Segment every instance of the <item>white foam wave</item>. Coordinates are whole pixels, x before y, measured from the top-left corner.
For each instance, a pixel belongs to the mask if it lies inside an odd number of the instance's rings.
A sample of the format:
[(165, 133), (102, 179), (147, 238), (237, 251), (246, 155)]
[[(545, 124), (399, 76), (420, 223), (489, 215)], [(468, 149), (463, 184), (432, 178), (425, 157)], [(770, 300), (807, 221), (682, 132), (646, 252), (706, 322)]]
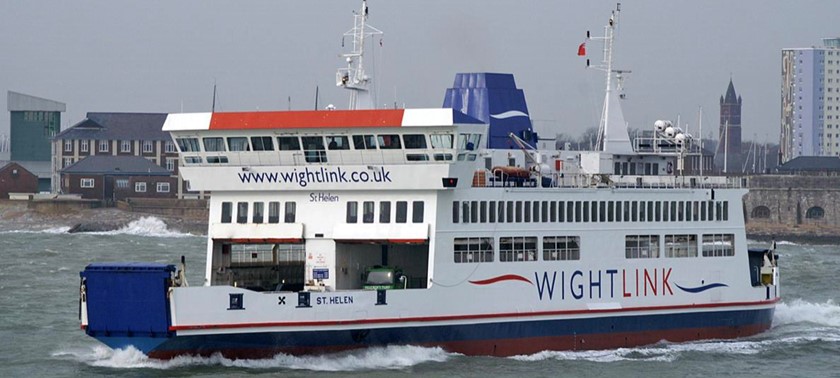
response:
[(89, 350), (69, 350), (54, 352), (52, 357), (61, 358), (68, 358), (82, 362), (92, 366), (122, 369), (129, 368), (172, 369), (187, 366), (219, 366), (252, 369), (283, 369), (325, 371), (349, 371), (390, 369), (394, 370), (403, 369), (427, 362), (443, 362), (453, 355), (438, 348), (427, 348), (411, 346), (392, 346), (366, 349), (350, 352), (316, 356), (294, 356), (279, 354), (272, 358), (256, 360), (242, 359), (233, 360), (225, 358), (218, 354), (208, 357), (181, 356), (166, 361), (148, 358), (145, 354), (132, 347), (125, 349), (112, 350), (106, 347), (98, 345)]
[(788, 241), (781, 240), (776, 242), (777, 245), (791, 245), (795, 246), (800, 244)]
[(94, 234), (107, 235), (116, 235), (123, 234), (140, 236), (163, 237), (185, 237), (192, 236), (191, 234), (178, 232), (169, 230), (166, 224), (161, 219), (152, 216), (148, 217), (143, 217), (133, 221), (118, 230), (92, 233)]
[(824, 303), (811, 303), (800, 299), (796, 299), (788, 303), (782, 302), (777, 305), (774, 318), (774, 326), (778, 326), (796, 323), (807, 322), (824, 326), (835, 327), (840, 328), (840, 307), (830, 299)]

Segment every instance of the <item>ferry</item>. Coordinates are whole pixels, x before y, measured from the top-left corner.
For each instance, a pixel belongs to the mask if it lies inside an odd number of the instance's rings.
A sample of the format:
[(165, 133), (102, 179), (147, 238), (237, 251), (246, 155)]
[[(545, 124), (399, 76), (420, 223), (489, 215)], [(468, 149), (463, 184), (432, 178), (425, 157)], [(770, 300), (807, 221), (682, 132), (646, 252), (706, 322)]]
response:
[(263, 358), (279, 354), (315, 354), (386, 345), (418, 345), (469, 355), (506, 356), (531, 354), (546, 350), (581, 350), (640, 346), (659, 342), (738, 338), (769, 329), (780, 294), (778, 261), (772, 249), (748, 249), (742, 199), (747, 190), (739, 179), (687, 173), (684, 160), (697, 146), (688, 133), (668, 121), (657, 121), (647, 137), (631, 141), (623, 121), (611, 55), (618, 8), (605, 28), (606, 94), (597, 150), (539, 149), (522, 90), (517, 88), (511, 74), (459, 73), (439, 109), (372, 109), (371, 80), (361, 65), (365, 39), (379, 31), (366, 24), (367, 6), (363, 3), (351, 32), (354, 47), (336, 78), (337, 85), (351, 90), (351, 110), (228, 112), (169, 114), (163, 126), (179, 149), (180, 171), (192, 190), (210, 191), (205, 279), (202, 285), (188, 286), (185, 276), (186, 263), (91, 263), (80, 274), (80, 319), (83, 332), (114, 349), (133, 347), (154, 358), (220, 354), (229, 358)]

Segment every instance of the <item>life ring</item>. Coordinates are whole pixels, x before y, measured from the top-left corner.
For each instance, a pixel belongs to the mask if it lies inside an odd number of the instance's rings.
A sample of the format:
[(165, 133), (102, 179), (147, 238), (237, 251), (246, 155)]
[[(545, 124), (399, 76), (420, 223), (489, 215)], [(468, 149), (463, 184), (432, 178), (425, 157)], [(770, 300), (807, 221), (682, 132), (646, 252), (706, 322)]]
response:
[(673, 173), (673, 164), (672, 162), (668, 162), (666, 168), (666, 172), (669, 174)]

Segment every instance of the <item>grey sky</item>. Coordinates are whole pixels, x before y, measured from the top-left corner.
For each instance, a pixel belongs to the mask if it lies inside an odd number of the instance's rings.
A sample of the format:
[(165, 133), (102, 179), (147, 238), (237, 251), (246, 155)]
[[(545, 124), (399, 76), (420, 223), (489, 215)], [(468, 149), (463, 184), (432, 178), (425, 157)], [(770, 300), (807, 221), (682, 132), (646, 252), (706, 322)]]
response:
[[(316, 85), (320, 86), (321, 106), (330, 103), (345, 109), (349, 94), (335, 87), (335, 71), (341, 64), (341, 35), (352, 26), (352, 11), (359, 7), (360, 0), (328, 1), (0, 1), (0, 96), (11, 90), (67, 103), (62, 128), (80, 121), (88, 111), (149, 112), (210, 111), (213, 83), (218, 85), (217, 110), (226, 111), (287, 109), (290, 95), (292, 109), (312, 109)], [(456, 72), (511, 72), (524, 90), (532, 116), (545, 137), (557, 131), (577, 135), (598, 122), (602, 99), (603, 74), (585, 67), (585, 60), (575, 54), (587, 31), (600, 35), (615, 1), (370, 1), (370, 23), (386, 33), (374, 59), (379, 103), (412, 107), (438, 107)], [(779, 142), (780, 49), (818, 45), (823, 37), (840, 36), (837, 20), (840, 4), (837, 0), (807, 1), (709, 0), (700, 1), (646, 0), (623, 2), (615, 67), (633, 71), (626, 83), (625, 117), (632, 128), (647, 128), (657, 119), (682, 119), (696, 136), (698, 107), (704, 109), (704, 135), (717, 134), (718, 102), (732, 76), (738, 94), (744, 98), (743, 139)], [(600, 44), (592, 41), (587, 45), (592, 62), (600, 60)], [(7, 134), (9, 118), (6, 111), (0, 119), (0, 133)]]

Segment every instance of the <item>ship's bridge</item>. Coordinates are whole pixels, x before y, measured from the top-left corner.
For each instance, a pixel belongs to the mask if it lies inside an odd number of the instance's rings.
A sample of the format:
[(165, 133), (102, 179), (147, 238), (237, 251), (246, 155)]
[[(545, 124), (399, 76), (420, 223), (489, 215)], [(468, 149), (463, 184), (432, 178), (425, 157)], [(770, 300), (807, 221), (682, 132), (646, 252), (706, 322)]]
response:
[(444, 179), (471, 179), (478, 150), (486, 140), (487, 124), (452, 109), (396, 109), (388, 110), (251, 112), (169, 114), (162, 130), (170, 132), (179, 150), (181, 162), (180, 171), (193, 190), (228, 190), (399, 189), (442, 189)]

